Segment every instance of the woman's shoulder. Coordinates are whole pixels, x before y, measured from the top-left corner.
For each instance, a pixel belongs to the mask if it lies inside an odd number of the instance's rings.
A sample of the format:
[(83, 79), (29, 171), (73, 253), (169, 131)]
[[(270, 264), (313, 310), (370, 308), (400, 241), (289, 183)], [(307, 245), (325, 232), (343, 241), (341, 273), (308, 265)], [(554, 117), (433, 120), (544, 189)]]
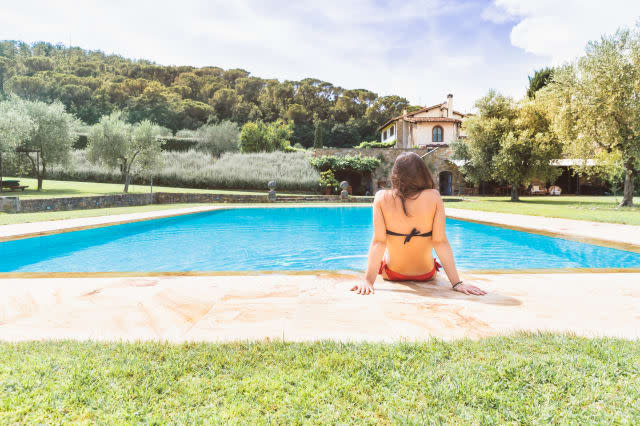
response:
[(374, 196), (374, 204), (378, 203), (378, 204), (382, 202), (386, 197), (387, 195), (391, 194), (391, 190), (381, 189), (377, 191)]
[(427, 197), (438, 200), (439, 198), (440, 200), (440, 194), (438, 190), (436, 189), (426, 189), (421, 192), (421, 195)]

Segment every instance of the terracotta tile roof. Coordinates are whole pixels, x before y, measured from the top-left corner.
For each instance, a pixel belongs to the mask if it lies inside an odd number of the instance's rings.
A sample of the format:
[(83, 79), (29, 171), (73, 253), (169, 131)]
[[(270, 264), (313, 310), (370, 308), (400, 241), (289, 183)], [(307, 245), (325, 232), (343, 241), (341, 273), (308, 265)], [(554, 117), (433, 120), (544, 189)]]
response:
[(414, 117), (412, 118), (408, 118), (407, 121), (410, 122), (462, 122), (462, 120), (457, 118), (441, 117)]
[[(442, 102), (442, 103), (427, 107), (422, 108), (411, 112), (407, 113), (406, 117), (411, 117), (417, 114), (441, 107), (446, 106), (448, 102)], [(453, 118), (445, 117), (420, 117), (420, 119), (425, 118), (429, 118), (429, 120), (423, 120), (426, 121), (456, 121), (460, 122), (462, 120)], [(376, 129), (379, 131), (394, 121), (401, 119), (405, 116), (400, 115), (390, 119), (386, 122), (380, 126)], [(453, 109), (453, 113), (466, 117), (467, 115), (454, 110)], [(436, 120), (430, 120), (432, 119), (438, 119)]]

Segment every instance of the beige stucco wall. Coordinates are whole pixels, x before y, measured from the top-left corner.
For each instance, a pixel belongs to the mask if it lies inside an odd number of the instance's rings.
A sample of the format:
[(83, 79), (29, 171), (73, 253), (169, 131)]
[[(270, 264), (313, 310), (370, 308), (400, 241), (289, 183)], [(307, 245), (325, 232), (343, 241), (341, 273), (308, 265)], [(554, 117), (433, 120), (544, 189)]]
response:
[(443, 143), (448, 144), (452, 142), (457, 138), (456, 131), (456, 123), (448, 122), (439, 123), (437, 122), (424, 122), (420, 123), (412, 123), (413, 135), (412, 143), (415, 145), (422, 146), (428, 144), (432, 144), (433, 142), (432, 132), (434, 127), (440, 125), (443, 129)]
[[(380, 138), (381, 142), (385, 142), (397, 139), (397, 126), (398, 122), (397, 121), (391, 123), (380, 131)], [(393, 135), (391, 135), (391, 129), (393, 129)], [(385, 136), (384, 138), (385, 134), (386, 132), (386, 138)]]

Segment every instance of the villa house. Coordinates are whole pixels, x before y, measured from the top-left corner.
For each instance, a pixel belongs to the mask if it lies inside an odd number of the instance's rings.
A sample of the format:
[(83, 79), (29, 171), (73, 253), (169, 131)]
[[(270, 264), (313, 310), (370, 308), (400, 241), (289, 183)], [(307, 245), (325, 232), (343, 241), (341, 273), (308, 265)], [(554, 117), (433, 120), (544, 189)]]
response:
[(409, 113), (405, 109), (402, 115), (392, 118), (378, 128), (381, 134), (381, 142), (396, 140), (396, 148), (416, 148), (446, 146), (458, 138), (465, 136), (462, 130), (462, 121), (467, 115), (453, 110), (453, 94), (448, 94), (446, 102), (417, 110)]
[(450, 195), (461, 192), (465, 186), (464, 179), (457, 166), (450, 158), (449, 144), (459, 138), (466, 137), (462, 129), (462, 122), (468, 116), (453, 109), (453, 95), (449, 94), (445, 102), (410, 112), (404, 110), (402, 115), (392, 118), (379, 127), (382, 142), (396, 141), (395, 148), (404, 149), (420, 148), (428, 149), (424, 157), (431, 169), (438, 189), (444, 195)]

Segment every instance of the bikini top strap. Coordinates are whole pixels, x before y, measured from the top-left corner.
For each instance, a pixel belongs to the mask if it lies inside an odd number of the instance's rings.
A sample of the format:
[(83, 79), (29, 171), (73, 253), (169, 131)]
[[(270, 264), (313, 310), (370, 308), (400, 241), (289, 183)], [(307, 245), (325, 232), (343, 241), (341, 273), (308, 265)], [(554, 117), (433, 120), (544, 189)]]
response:
[(432, 231), (427, 232), (425, 233), (421, 233), (415, 228), (413, 228), (411, 232), (408, 234), (397, 233), (393, 231), (387, 230), (386, 229), (386, 234), (394, 236), (405, 236), (404, 244), (408, 243), (411, 239), (412, 238), (416, 236), (421, 237), (428, 237), (432, 235)]

